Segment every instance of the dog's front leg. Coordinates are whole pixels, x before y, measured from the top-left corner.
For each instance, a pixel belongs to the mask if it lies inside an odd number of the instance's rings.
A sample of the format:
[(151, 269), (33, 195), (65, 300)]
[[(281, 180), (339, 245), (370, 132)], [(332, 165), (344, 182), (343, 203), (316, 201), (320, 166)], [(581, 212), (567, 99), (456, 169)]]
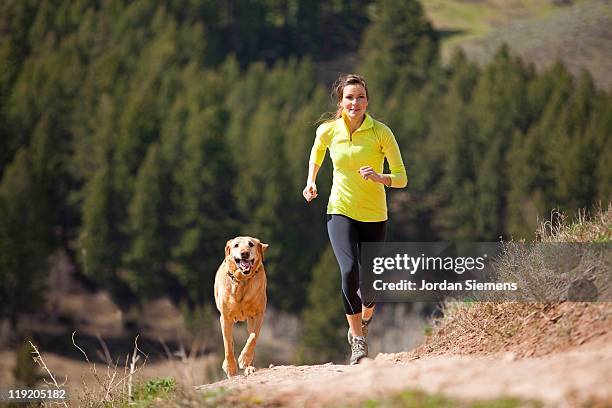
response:
[(235, 376), (237, 372), (236, 359), (235, 361), (234, 350), (233, 333), (232, 331), (234, 322), (230, 319), (226, 317), (222, 314), (220, 317), (220, 324), (221, 324), (223, 340), (224, 344), (225, 356), (222, 367), (224, 371), (228, 377)]
[(256, 370), (252, 364), (254, 357), (254, 351), (263, 321), (264, 313), (251, 317), (247, 317), (247, 327), (249, 334), (249, 336), (243, 349), (239, 357), (239, 364), (240, 368), (245, 370), (245, 377), (251, 374)]

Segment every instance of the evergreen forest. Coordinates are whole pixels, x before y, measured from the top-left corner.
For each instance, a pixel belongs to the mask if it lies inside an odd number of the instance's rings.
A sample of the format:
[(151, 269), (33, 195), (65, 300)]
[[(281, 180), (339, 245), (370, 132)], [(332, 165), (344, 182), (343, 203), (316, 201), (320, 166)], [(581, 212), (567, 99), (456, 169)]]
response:
[[(458, 50), (447, 64), (440, 60), (440, 37), (416, 0), (339, 0), (320, 2), (301, 0), (166, 0), (162, 1), (86, 0), (12, 0), (0, 2), (0, 316), (15, 322), (19, 313), (36, 311), (43, 302), (50, 255), (61, 248), (68, 253), (79, 274), (97, 288), (109, 291), (119, 304), (143, 301), (165, 295), (193, 306), (212, 303), (213, 280), (227, 240), (237, 235), (254, 235), (270, 245), (266, 259), (269, 302), (274, 308), (306, 316), (306, 331), (342, 316), (337, 267), (329, 248), (324, 215), (331, 182), (331, 162), (328, 154), (318, 178), (319, 198), (307, 205), (302, 196), (315, 129), (324, 114), (335, 110), (328, 79), (320, 72), (324, 64), (347, 55), (357, 55), (357, 64), (346, 69), (366, 76), (370, 90), (369, 113), (392, 128), (401, 149), (409, 180), (405, 190), (388, 190), (389, 241), (404, 241), (532, 239), (538, 219), (548, 218), (552, 209), (570, 212), (612, 202), (612, 93), (596, 87), (588, 72), (573, 77), (561, 62), (539, 71), (513, 53), (511, 45), (502, 46), (487, 65), (477, 65)], [(321, 336), (305, 336), (305, 342), (315, 347)]]

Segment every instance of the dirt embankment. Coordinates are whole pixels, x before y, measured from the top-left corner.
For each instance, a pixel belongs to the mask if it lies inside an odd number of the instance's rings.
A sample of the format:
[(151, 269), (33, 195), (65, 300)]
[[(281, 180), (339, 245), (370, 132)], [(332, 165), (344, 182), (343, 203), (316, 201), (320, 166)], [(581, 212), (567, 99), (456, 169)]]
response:
[(312, 366), (282, 366), (259, 370), (249, 378), (239, 377), (200, 387), (203, 392), (224, 388), (228, 390), (227, 398), (236, 402), (290, 406), (322, 406), (358, 403), (373, 399), (378, 400), (407, 389), (420, 390), (433, 394), (440, 394), (463, 401), (484, 401), (502, 398), (515, 398), (525, 401), (536, 400), (553, 407), (596, 406), (612, 406), (611, 375), (612, 347), (608, 344), (604, 347), (592, 347), (569, 351), (552, 356), (513, 360), (513, 356), (431, 356), (412, 361), (403, 361), (391, 355), (381, 355), (358, 366), (336, 365), (331, 364)]
[[(517, 336), (514, 342), (509, 340), (506, 324), (472, 321), (483, 328), (496, 327), (497, 331), (480, 330), (466, 326), (467, 318), (454, 320), (457, 326), (445, 326), (445, 330), (456, 331), (442, 336), (435, 329), (425, 344), (410, 353), (381, 354), (356, 366), (330, 364), (310, 366), (283, 366), (261, 369), (248, 378), (240, 376), (199, 387), (202, 392), (221, 394), (224, 400), (251, 405), (259, 404), (289, 406), (334, 406), (340, 404), (359, 404), (371, 399), (382, 400), (404, 390), (418, 390), (457, 399), (459, 403), (514, 398), (529, 404), (532, 400), (551, 407), (612, 407), (612, 303), (563, 303), (556, 305), (535, 305), (507, 304), (503, 314), (504, 304), (487, 305), (501, 309), (497, 319), (504, 322), (514, 316), (519, 321), (511, 337)], [(531, 314), (522, 317), (522, 321), (515, 315), (522, 307), (531, 309)], [(479, 319), (476, 314), (470, 319)]]

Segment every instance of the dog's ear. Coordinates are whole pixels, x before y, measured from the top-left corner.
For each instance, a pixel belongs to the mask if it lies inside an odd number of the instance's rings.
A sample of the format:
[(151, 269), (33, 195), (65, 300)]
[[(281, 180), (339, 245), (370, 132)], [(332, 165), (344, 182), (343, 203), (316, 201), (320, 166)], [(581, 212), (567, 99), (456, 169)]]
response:
[(231, 244), (233, 240), (234, 239), (231, 239), (227, 241), (225, 248), (225, 256), (228, 257), (230, 255), (231, 251)]
[(269, 245), (261, 242), (259, 239), (255, 239), (257, 243), (257, 249), (262, 261), (264, 260), (264, 254), (267, 249)]
[(258, 248), (258, 252), (260, 253), (261, 261), (265, 260), (264, 259), (264, 254), (267, 249), (269, 245), (264, 243), (258, 242), (259, 243)]

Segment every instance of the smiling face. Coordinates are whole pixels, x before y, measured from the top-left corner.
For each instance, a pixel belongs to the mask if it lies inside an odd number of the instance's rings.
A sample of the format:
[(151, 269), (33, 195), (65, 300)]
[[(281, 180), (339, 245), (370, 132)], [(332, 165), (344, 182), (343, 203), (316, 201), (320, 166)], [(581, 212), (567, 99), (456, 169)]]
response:
[(230, 264), (232, 270), (237, 271), (246, 277), (259, 268), (263, 259), (263, 253), (268, 246), (267, 244), (262, 244), (258, 239), (250, 237), (246, 237), (237, 237), (227, 242), (225, 250), (227, 260)]
[(343, 95), (340, 104), (347, 116), (352, 120), (362, 120), (367, 108), (368, 104), (367, 94), (365, 88), (360, 84), (353, 84), (343, 87)]

